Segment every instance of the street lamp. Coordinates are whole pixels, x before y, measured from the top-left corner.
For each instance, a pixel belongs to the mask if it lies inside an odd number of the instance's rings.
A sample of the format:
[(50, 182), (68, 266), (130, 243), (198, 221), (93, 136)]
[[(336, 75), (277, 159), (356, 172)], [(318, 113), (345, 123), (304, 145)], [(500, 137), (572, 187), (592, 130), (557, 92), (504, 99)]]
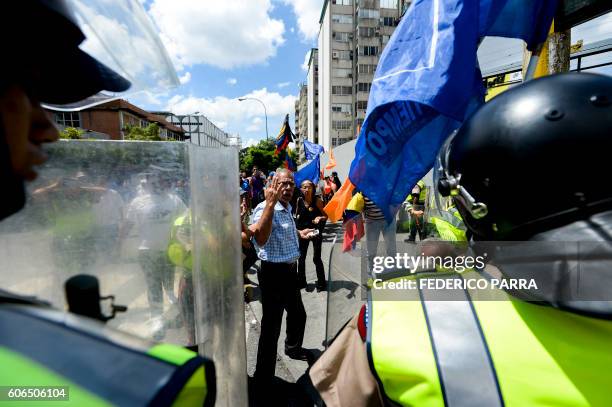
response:
[(238, 98), (238, 101), (243, 102), (241, 101), (250, 100), (255, 100), (259, 102), (263, 106), (264, 110), (266, 127), (266, 141), (269, 141), (268, 129), (267, 110), (265, 105), (263, 101), (257, 98), (251, 97), (246, 97), (244, 98)]

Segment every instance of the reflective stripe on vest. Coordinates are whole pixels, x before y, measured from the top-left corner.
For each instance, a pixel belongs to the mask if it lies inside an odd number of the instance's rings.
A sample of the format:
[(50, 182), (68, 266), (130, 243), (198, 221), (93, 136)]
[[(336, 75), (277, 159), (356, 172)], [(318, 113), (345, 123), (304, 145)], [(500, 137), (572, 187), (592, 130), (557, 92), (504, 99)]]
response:
[[(450, 407), (464, 406), (481, 407), (503, 406), (503, 400), (500, 393), (495, 370), (492, 364), (487, 345), (484, 340), (478, 319), (473, 309), (467, 292), (460, 290), (444, 291), (444, 293), (436, 290), (424, 289), (421, 293), (421, 302), (424, 312), (434, 353), (445, 404)], [(451, 274), (437, 278), (452, 279), (463, 279), (458, 274)]]
[[(83, 400), (82, 406), (108, 403), (116, 405), (168, 405), (179, 400), (186, 386), (196, 384), (202, 401), (211, 385), (202, 384), (200, 378), (213, 381), (215, 375), (201, 374), (206, 362), (195, 353), (172, 345), (163, 345), (161, 352), (159, 346), (150, 349), (151, 355), (146, 354), (149, 343), (133, 337), (126, 337), (94, 321), (50, 309), (27, 306), (1, 305), (0, 311), (0, 361), (3, 367), (0, 372), (0, 383), (11, 384), (30, 383), (29, 377), (49, 378), (35, 385), (57, 385), (70, 386), (70, 401)], [(78, 397), (73, 399), (72, 388), (78, 392)], [(179, 364), (178, 356), (185, 362)]]
[(466, 232), (443, 219), (436, 216), (432, 216), (429, 218), (429, 222), (434, 225), (438, 234), (440, 238), (447, 241), (460, 242), (467, 242)]
[[(612, 321), (588, 317), (513, 299), (498, 289), (478, 296), (470, 290), (470, 298), (488, 298), (493, 300), (472, 301), (468, 299), (461, 305), (469, 307), (472, 315), (472, 330), (478, 321), (482, 334), (478, 343), (484, 336), (504, 402), (507, 406), (610, 406), (610, 390), (612, 386), (610, 340), (612, 336)], [(448, 378), (454, 373), (472, 377), (475, 373), (469, 364), (457, 367), (448, 364), (466, 363), (458, 360), (467, 352), (473, 352), (475, 348), (467, 339), (463, 324), (454, 324), (459, 312), (467, 315), (466, 310), (458, 311), (454, 302), (447, 301), (435, 303), (438, 309), (431, 308), (429, 301), (424, 307), (417, 297), (411, 301), (377, 301), (374, 296), (368, 306), (368, 359), (382, 390), (387, 398), (402, 406), (444, 406), (446, 397), (447, 405), (455, 405), (450, 398)], [(436, 321), (432, 322), (432, 314), (449, 319), (444, 324), (460, 325), (461, 331), (455, 338), (439, 345), (436, 339)], [(477, 383), (474, 387), (480, 392), (490, 391), (493, 385)], [(458, 354), (444, 360), (440, 353), (444, 348)], [(470, 271), (462, 276), (467, 279), (483, 277)], [(444, 381), (444, 396), (440, 380)]]

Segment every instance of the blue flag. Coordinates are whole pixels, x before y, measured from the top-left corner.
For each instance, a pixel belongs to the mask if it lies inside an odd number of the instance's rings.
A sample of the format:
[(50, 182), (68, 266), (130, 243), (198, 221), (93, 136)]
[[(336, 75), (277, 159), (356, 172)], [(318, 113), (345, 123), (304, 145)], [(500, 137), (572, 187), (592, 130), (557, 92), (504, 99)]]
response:
[(312, 160), (318, 155), (324, 152), (324, 147), (320, 145), (311, 142), (305, 139), (304, 140), (303, 146), (304, 148), (305, 156), (306, 160)]
[(444, 141), (484, 100), (484, 90), (476, 54), (479, 42), (486, 35), (506, 36), (526, 39), (531, 50), (545, 39), (556, 7), (557, 0), (416, 0), (405, 14), (381, 56), (371, 88), (366, 116), (355, 149), (355, 157), (351, 165), (349, 177), (354, 185), (380, 207), (388, 221), (392, 219), (397, 209), (417, 182), (431, 169), (438, 151)]
[(294, 174), (295, 183), (298, 188), (304, 180), (311, 180), (315, 185), (318, 183), (320, 176), (320, 156), (317, 154), (316, 158), (309, 163), (300, 170)]

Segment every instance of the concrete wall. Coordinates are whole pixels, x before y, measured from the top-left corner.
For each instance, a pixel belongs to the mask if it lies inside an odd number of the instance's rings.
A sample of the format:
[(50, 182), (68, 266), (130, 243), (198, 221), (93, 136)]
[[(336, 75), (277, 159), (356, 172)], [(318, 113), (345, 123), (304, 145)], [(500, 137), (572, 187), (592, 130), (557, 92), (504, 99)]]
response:
[[(350, 166), (355, 154), (355, 145), (357, 140), (352, 140), (333, 149), (334, 156), (337, 164), (333, 169), (325, 171), (325, 175), (330, 175), (333, 171), (337, 172), (342, 182), (348, 177)], [(327, 148), (325, 153), (321, 155), (321, 170), (329, 163), (329, 158), (330, 150)]]

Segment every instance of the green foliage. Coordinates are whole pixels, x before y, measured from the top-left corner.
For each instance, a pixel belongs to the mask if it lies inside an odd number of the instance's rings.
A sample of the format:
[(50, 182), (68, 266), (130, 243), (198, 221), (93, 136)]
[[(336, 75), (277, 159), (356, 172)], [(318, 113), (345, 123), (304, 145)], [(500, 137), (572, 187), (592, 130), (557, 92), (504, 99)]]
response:
[(67, 127), (62, 130), (59, 131), (59, 135), (60, 139), (64, 139), (79, 140), (83, 138), (84, 130), (72, 127)]
[(151, 123), (145, 128), (137, 126), (127, 125), (125, 129), (125, 140), (150, 141), (161, 141), (160, 132), (159, 126), (155, 123)]
[[(254, 165), (256, 166), (266, 174), (282, 166), (285, 159), (285, 150), (277, 155), (279, 156), (274, 156), (274, 152), (276, 147), (273, 141), (261, 140), (259, 143), (253, 146), (242, 149), (239, 154), (239, 163), (241, 171), (246, 171), (249, 175)], [(296, 152), (292, 150), (288, 153), (296, 164), (298, 159)]]

